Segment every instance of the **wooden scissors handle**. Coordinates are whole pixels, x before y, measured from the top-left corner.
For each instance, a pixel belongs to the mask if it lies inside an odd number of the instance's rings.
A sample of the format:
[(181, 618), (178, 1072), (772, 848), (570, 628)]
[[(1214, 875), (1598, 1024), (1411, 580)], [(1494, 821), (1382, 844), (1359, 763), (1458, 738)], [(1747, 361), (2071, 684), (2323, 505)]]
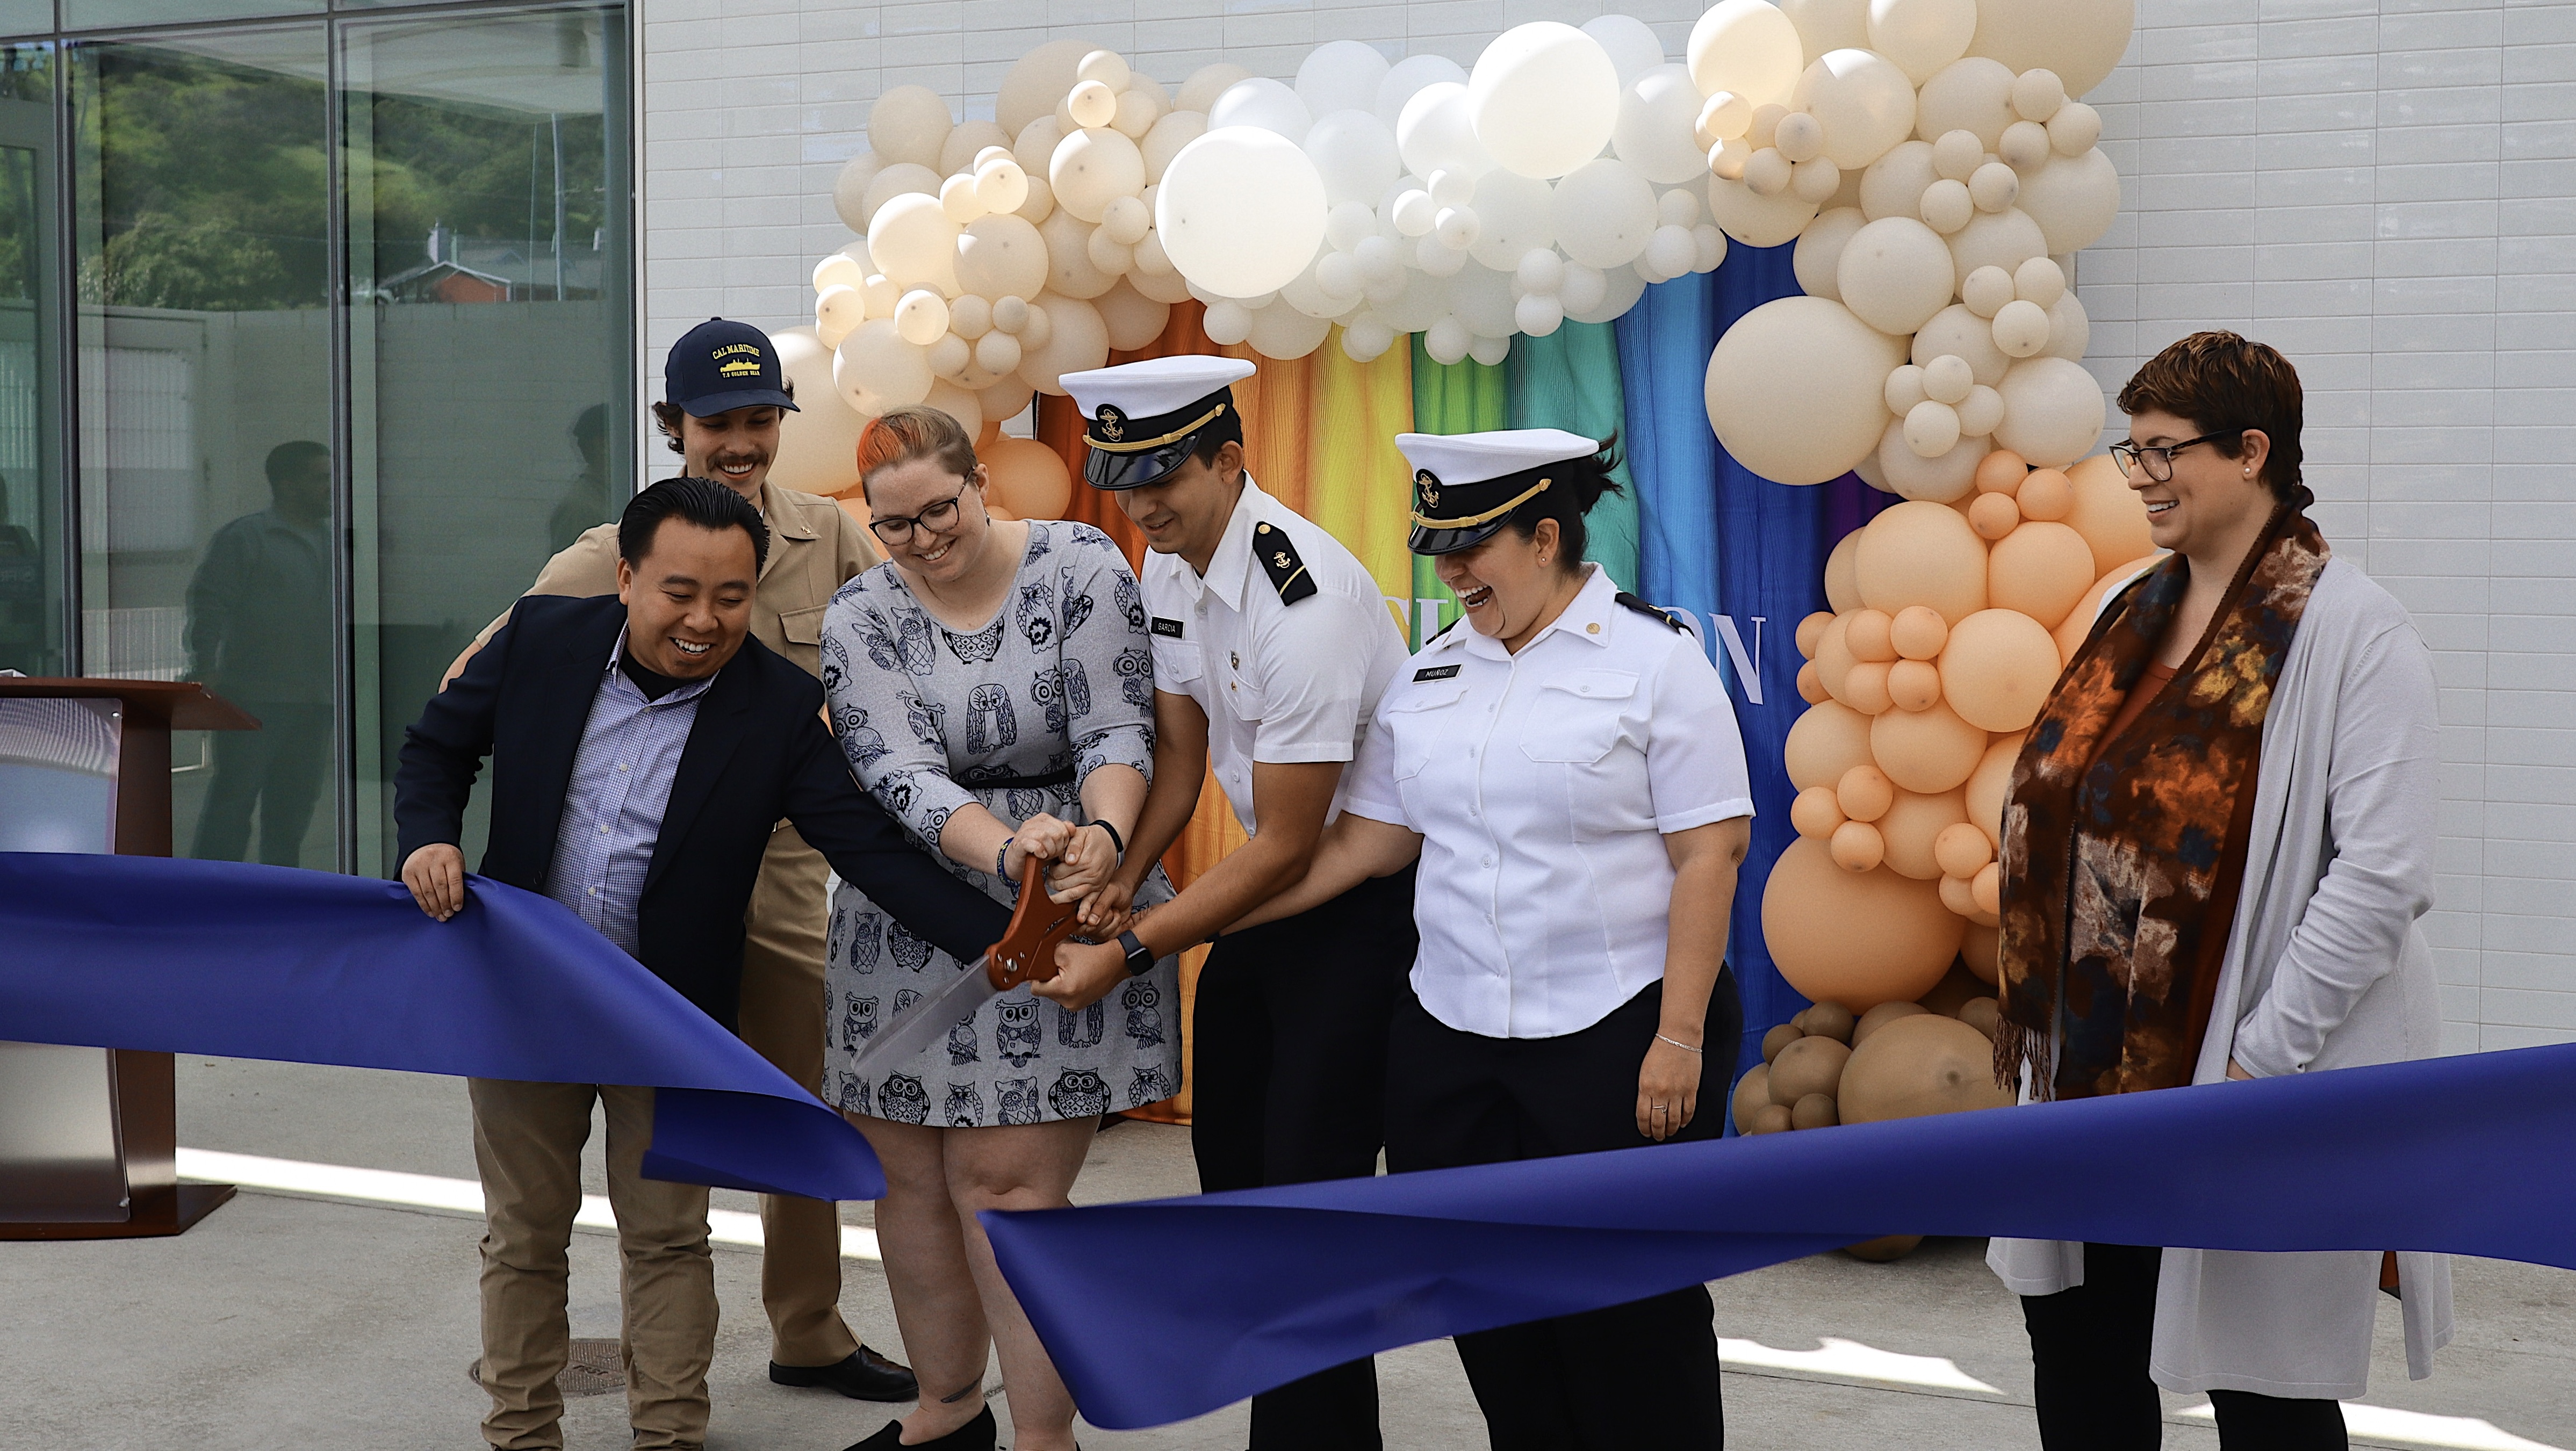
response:
[(1006, 991), (1024, 982), (1052, 980), (1057, 974), (1055, 947), (1072, 937), (1079, 928), (1079, 904), (1057, 904), (1048, 899), (1042, 862), (1034, 856), (1025, 857), (1017, 903), (1003, 939), (988, 948), (985, 965), (988, 977), (996, 991)]

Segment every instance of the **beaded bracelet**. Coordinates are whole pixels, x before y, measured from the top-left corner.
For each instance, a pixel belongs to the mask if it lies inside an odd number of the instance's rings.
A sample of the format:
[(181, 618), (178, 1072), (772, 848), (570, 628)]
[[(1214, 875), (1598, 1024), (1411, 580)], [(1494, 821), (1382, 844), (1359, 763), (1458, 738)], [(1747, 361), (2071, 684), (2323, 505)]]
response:
[(1657, 1031), (1653, 1036), (1658, 1040), (1697, 1055), (1704, 1055), (1704, 1049), (1671, 1038)]

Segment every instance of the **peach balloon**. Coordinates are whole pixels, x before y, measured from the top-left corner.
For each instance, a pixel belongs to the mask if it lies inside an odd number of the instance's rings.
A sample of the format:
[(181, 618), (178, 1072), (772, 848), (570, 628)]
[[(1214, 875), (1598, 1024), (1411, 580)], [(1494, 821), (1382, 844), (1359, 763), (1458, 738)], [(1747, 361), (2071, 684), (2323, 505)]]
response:
[(1965, 819), (1966, 806), (1963, 792), (1960, 819), (1942, 828), (1934, 839), (1931, 851), (1940, 875), (1956, 878), (1971, 878), (1993, 859), (1993, 844), (1982, 830)]
[(1848, 647), (1848, 615), (1837, 615), (1819, 635), (1817, 654), (1814, 661), (1818, 669), (1820, 682), (1829, 695), (1850, 705), (1846, 692), (1846, 677), (1856, 662)]
[(1861, 531), (1855, 568), (1863, 604), (1892, 614), (1914, 604), (1928, 606), (1952, 624), (1986, 607), (1986, 547), (1959, 513), (1949, 506), (1925, 501), (1905, 501), (1884, 510)]
[(1904, 659), (1888, 667), (1887, 690), (1892, 706), (1907, 711), (1926, 711), (1940, 699), (1941, 683), (1937, 667), (1925, 660)]
[(1831, 611), (1815, 611), (1801, 620), (1795, 632), (1795, 645), (1802, 658), (1809, 660), (1814, 659), (1822, 631), (1832, 622), (1834, 616)]
[(1804, 1036), (1787, 1045), (1769, 1065), (1767, 1088), (1772, 1102), (1788, 1107), (1811, 1095), (1830, 1096), (1836, 1091), (1843, 1068), (1853, 1050), (1831, 1037)]
[(1775, 864), (1763, 900), (1762, 927), (1773, 960), (1790, 985), (1812, 1001), (1834, 1001), (1857, 1013), (1892, 1000), (1909, 1002), (1942, 980), (1956, 954), (1966, 924), (1941, 906), (1936, 888), (1883, 870), (1855, 874), (1840, 868), (1824, 844), (1803, 838), (1791, 844)]
[(1833, 833), (1829, 843), (1830, 852), (1837, 866), (1854, 873), (1866, 873), (1878, 867), (1884, 859), (1885, 845), (1882, 835), (1874, 825), (1860, 821), (1848, 821)]
[(1836, 702), (1828, 701), (1813, 705), (1796, 720), (1783, 744), (1784, 766), (1793, 785), (1800, 788), (1837, 785), (1847, 771), (1872, 759), (1873, 719)]
[(2161, 562), (2163, 555), (2152, 555), (2119, 565), (2097, 580), (2053, 631), (2062, 662), (2070, 663), (2089, 635), (2106, 599), (2146, 570)]
[(1024, 519), (1060, 519), (1071, 500), (1071, 479), (1061, 454), (1034, 439), (1004, 438), (980, 458), (990, 472), (989, 490), (1014, 516)]
[(1969, 823), (1979, 828), (1989, 838), (1990, 852), (1999, 850), (2004, 837), (2003, 814), (2015, 765), (2027, 732), (1995, 738), (1986, 749), (1967, 781), (1966, 796)]
[(1964, 720), (1948, 703), (1940, 702), (1921, 712), (1891, 711), (1874, 718), (1860, 717), (1869, 724), (1868, 753), (1893, 782), (1904, 789), (1924, 793), (1939, 793), (1958, 787), (1968, 780), (1985, 749), (1988, 733)]
[(2119, 563), (2155, 552), (2143, 502), (2108, 453), (2079, 461), (2065, 470), (2072, 490), (2072, 508), (2062, 521), (2077, 529), (2093, 552), (2097, 577)]
[(1964, 618), (1955, 625), (1940, 662), (1945, 702), (1966, 722), (1982, 731), (2007, 732), (2025, 729), (2037, 715), (2063, 668), (2052, 635), (2038, 620), (2013, 609), (1987, 609)]
[(1976, 905), (1981, 913), (1992, 915), (2000, 914), (2000, 863), (1990, 863), (1978, 872), (1972, 880), (1973, 893)]
[(1939, 883), (1940, 898), (1945, 908), (1963, 919), (1972, 919), (1976, 914), (1973, 892), (1973, 877), (1944, 876)]
[(1891, 642), (1900, 656), (1909, 661), (1931, 661), (1937, 658), (1947, 638), (1948, 624), (1938, 612), (1925, 606), (1915, 605), (1900, 611), (1893, 617), (1891, 625)]
[(2012, 532), (2021, 522), (2022, 515), (2013, 495), (2002, 493), (1979, 493), (1967, 503), (1967, 517), (1973, 530), (1981, 537), (1989, 541), (1999, 540)]
[(2030, 473), (2014, 495), (2024, 517), (2046, 521), (2064, 520), (2073, 509), (2073, 490), (2067, 475), (2056, 469), (2038, 469)]
[(1853, 1050), (1842, 1074), (1836, 1103), (1843, 1123), (1863, 1123), (2010, 1106), (2016, 1095), (1995, 1084), (1994, 1047), (1987, 1035), (1954, 1018), (1924, 1012), (1888, 1021)]
[(1872, 764), (1854, 765), (1842, 775), (1835, 788), (1836, 799), (1846, 817), (1865, 823), (1877, 821), (1892, 805), (1895, 795), (1895, 786), (1881, 770)]
[(1837, 614), (1858, 609), (1862, 604), (1856, 573), (1858, 545), (1865, 528), (1845, 535), (1829, 553), (1823, 573), (1823, 582), (1829, 605)]
[(1830, 693), (1824, 689), (1819, 668), (1812, 660), (1801, 665), (1796, 678), (1796, 687), (1801, 699), (1810, 705), (1822, 703), (1830, 699)]
[(1935, 882), (1944, 874), (1936, 858), (1935, 845), (1943, 831), (1964, 826), (1965, 810), (1963, 792), (1955, 790), (1931, 795), (1900, 791), (1876, 824), (1884, 841), (1886, 865), (1897, 873), (1916, 880)]
[(1835, 789), (1817, 785), (1800, 791), (1793, 800), (1791, 808), (1791, 824), (1802, 836), (1821, 839), (1830, 838), (1849, 818), (1840, 805)]
[(2000, 933), (1998, 928), (1971, 924), (1963, 936), (1961, 955), (1971, 973), (1990, 985), (1999, 982)]
[(1978, 492), (2012, 494), (2019, 488), (2028, 471), (2028, 466), (2021, 456), (2009, 450), (1995, 449), (1981, 459), (1975, 475), (1975, 484)]
[(1878, 662), (1863, 662), (1853, 665), (1846, 675), (1843, 696), (1846, 703), (1866, 714), (1875, 716), (1893, 708), (1893, 698), (1890, 682), (1890, 665)]
[(1988, 563), (1988, 597), (1993, 608), (2016, 610), (2035, 620), (2046, 630), (2062, 622), (2093, 583), (2090, 552), (2079, 534), (2066, 524), (2033, 520), (2022, 524), (1992, 546)]
[(1885, 663), (1898, 658), (1891, 637), (1892, 622), (1888, 614), (1879, 610), (1866, 608), (1852, 614), (1847, 622), (1846, 642), (1854, 658), (1862, 662)]

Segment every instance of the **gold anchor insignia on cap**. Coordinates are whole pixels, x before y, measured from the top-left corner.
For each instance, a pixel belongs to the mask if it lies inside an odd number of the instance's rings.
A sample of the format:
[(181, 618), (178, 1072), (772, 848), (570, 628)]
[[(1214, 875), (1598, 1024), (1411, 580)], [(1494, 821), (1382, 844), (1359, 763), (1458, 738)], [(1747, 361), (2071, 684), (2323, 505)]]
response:
[(1098, 430), (1102, 437), (1112, 442), (1123, 441), (1125, 417), (1116, 407), (1104, 404), (1096, 412)]

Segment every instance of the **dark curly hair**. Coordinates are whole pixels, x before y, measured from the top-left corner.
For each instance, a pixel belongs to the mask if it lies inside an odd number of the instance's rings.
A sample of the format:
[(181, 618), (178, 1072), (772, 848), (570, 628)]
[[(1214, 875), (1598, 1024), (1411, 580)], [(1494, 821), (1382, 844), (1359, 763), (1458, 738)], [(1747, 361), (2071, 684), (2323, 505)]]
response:
[(1569, 573), (1581, 570), (1588, 539), (1585, 517), (1605, 493), (1625, 492), (1611, 476), (1621, 461), (1615, 430), (1594, 455), (1548, 466), (1549, 486), (1526, 500), (1504, 518), (1504, 525), (1525, 539), (1533, 538), (1539, 521), (1553, 519), (1558, 523), (1562, 548), (1555, 567)]

